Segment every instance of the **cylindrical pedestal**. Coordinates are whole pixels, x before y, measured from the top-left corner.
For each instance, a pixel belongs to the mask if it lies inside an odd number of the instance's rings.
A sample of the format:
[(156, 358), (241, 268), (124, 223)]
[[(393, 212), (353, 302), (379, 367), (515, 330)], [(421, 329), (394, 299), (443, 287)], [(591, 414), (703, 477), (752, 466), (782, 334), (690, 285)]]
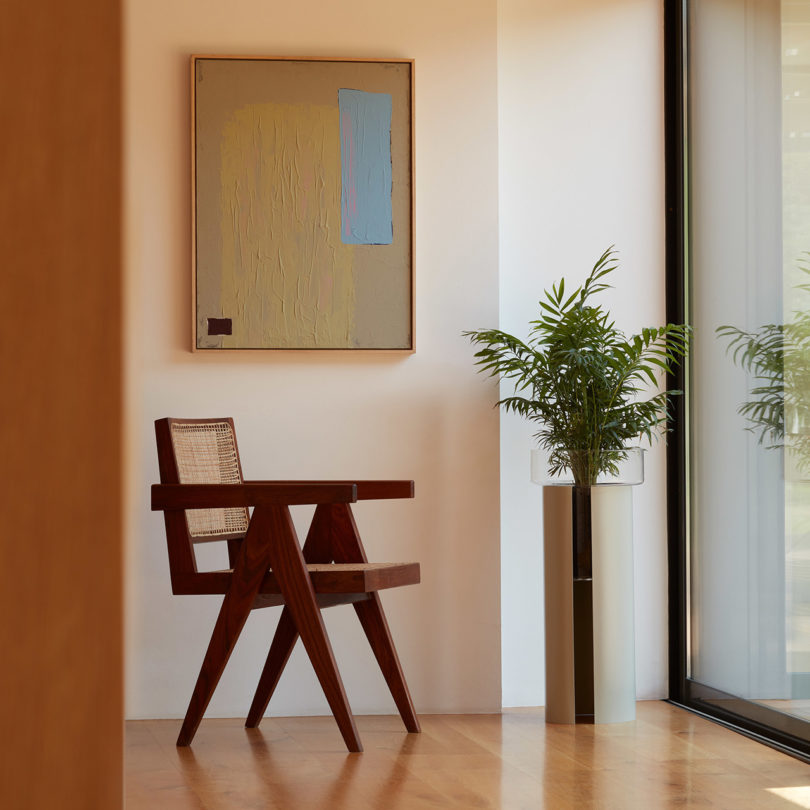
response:
[(632, 523), (632, 488), (626, 485), (599, 485), (585, 489), (562, 485), (543, 487), (544, 523), (546, 667), (546, 721), (554, 723), (594, 722), (601, 723), (629, 721), (635, 719), (635, 676)]

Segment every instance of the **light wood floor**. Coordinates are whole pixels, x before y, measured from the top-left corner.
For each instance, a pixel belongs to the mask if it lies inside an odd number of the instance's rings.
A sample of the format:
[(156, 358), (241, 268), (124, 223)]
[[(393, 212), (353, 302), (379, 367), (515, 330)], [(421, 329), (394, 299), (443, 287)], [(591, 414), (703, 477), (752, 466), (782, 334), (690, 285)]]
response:
[(127, 723), (127, 810), (214, 810), (258, 808), (293, 810), (407, 810), (411, 808), (604, 809), (708, 808), (793, 810), (810, 806), (810, 766), (660, 701), (638, 703), (638, 719), (632, 723), (577, 727), (545, 724), (542, 710), (510, 710), (501, 715), (422, 715), (422, 735), (405, 734), (398, 717), (358, 717), (357, 722), (365, 748), (364, 754), (347, 754), (332, 717), (266, 718), (259, 730), (244, 730), (242, 720), (204, 720), (191, 748), (176, 749), (174, 743), (180, 721), (140, 721)]

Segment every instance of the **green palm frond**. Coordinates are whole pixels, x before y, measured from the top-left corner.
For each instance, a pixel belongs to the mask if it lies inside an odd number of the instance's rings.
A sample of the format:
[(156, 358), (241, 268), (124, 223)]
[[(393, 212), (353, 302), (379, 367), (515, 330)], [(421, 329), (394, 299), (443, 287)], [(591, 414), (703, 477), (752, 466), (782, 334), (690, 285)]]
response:
[(540, 425), (536, 437), (540, 445), (550, 451), (551, 474), (567, 467), (573, 471), (576, 485), (592, 485), (600, 473), (614, 471), (629, 442), (644, 438), (652, 441), (667, 426), (670, 396), (681, 392), (660, 392), (645, 400), (639, 398), (651, 387), (658, 389), (660, 374), (669, 374), (688, 352), (690, 331), (686, 324), (644, 328), (639, 334), (627, 336), (616, 327), (608, 312), (591, 298), (609, 288), (608, 277), (619, 267), (613, 246), (600, 256), (583, 285), (572, 291), (567, 290), (564, 278), (552, 285), (541, 300), (539, 317), (531, 322), (528, 338), (524, 341), (499, 330), (464, 331), (476, 348), (475, 361), (480, 371), (514, 384), (515, 394), (501, 400), (498, 405)]

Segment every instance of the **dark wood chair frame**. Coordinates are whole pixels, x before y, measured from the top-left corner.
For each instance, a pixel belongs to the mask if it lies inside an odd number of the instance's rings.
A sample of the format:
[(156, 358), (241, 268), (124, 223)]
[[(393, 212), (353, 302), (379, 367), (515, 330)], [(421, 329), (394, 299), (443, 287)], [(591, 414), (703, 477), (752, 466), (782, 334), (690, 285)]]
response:
[[(173, 594), (225, 594), (176, 745), (190, 745), (251, 609), (284, 605), (246, 722), (246, 728), (258, 727), (299, 635), (308, 654), (349, 752), (363, 750), (321, 614), (321, 608), (352, 603), (408, 732), (421, 731), (378, 593), (381, 589), (420, 582), (419, 563), (369, 565), (349, 504), (360, 500), (414, 497), (413, 481), (244, 481), (238, 484), (180, 484), (171, 435), (171, 422), (196, 423), (228, 422), (233, 427), (232, 419), (192, 420), (159, 419), (155, 422), (161, 485), (152, 486), (152, 510), (164, 512)], [(191, 537), (185, 517), (185, 509), (253, 507), (246, 535)], [(197, 571), (194, 543), (227, 540), (230, 571)], [(317, 505), (303, 548), (299, 542), (288, 507), (300, 504)]]

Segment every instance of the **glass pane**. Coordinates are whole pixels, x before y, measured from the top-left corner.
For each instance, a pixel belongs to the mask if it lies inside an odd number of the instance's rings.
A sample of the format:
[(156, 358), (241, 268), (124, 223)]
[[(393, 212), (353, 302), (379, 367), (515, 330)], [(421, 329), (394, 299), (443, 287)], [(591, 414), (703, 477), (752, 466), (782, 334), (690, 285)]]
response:
[(810, 255), (810, 0), (695, 0), (689, 4), (690, 158), (690, 313), (695, 332), (690, 368), (689, 416), (691, 425), (690, 470), (690, 677), (712, 688), (810, 720)]

